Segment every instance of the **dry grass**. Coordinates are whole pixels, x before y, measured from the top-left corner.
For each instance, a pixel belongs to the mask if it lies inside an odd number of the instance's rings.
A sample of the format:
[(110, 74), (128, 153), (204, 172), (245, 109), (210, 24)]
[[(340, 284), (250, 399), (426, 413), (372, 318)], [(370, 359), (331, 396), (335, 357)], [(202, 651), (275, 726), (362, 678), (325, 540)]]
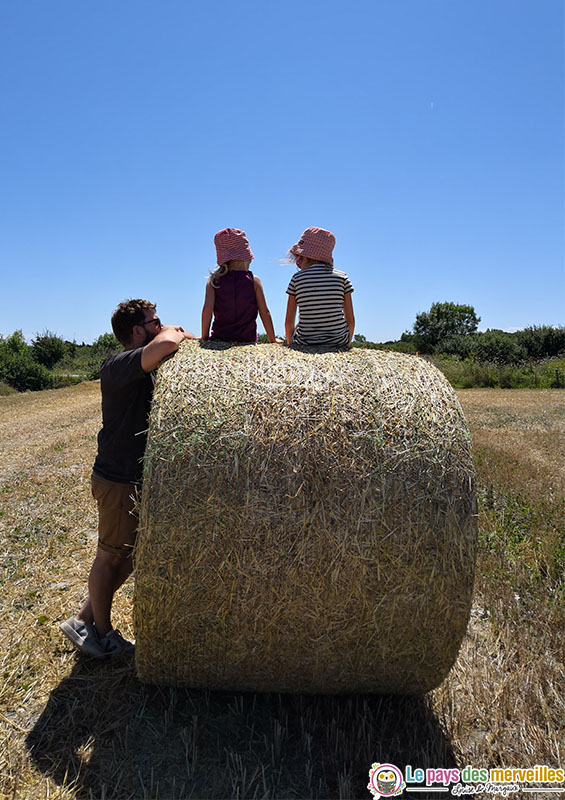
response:
[(485, 389), (472, 389), (458, 392), (474, 431), (474, 447), (497, 454), (506, 461), (513, 474), (501, 475), (516, 487), (537, 493), (540, 485), (556, 496), (565, 492), (565, 460), (563, 456), (565, 449), (565, 409), (564, 392), (557, 390), (521, 390), (501, 391)]
[(469, 432), (455, 394), (441, 373), (421, 358), (381, 351), (320, 352), (312, 348), (298, 350), (271, 345), (256, 347), (186, 342), (161, 369), (155, 389), (147, 449), (136, 573), (135, 616), (138, 672), (143, 682), (202, 688), (254, 691), (423, 693), (438, 686), (453, 664), (466, 629), (472, 597), (477, 533), (474, 470)]
[[(441, 687), (423, 700), (358, 695), (337, 697), (262, 695), (148, 688), (140, 686), (130, 663), (97, 664), (79, 659), (58, 632), (57, 623), (75, 609), (82, 598), (95, 542), (96, 515), (88, 484), (99, 421), (99, 384), (85, 384), (60, 391), (0, 398), (0, 539), (2, 582), (0, 645), (3, 677), (0, 704), (0, 798), (23, 798), (366, 797), (369, 765), (377, 760), (422, 766), (563, 764), (563, 601), (560, 597), (563, 543), (562, 471), (565, 392), (471, 390), (458, 393), (468, 418), (475, 444), (481, 494), (481, 550), (472, 622), (455, 668)], [(126, 633), (131, 632), (131, 584), (127, 585), (116, 600), (117, 622)]]
[[(565, 678), (563, 634), (565, 620), (563, 570), (565, 563), (565, 393), (561, 390), (468, 390), (458, 392), (471, 426), (480, 490), (480, 557), (476, 584), (475, 617), (454, 672), (435, 695), (437, 704), (447, 708), (453, 701), (454, 687), (476, 700), (473, 719), (477, 748), (456, 745), (477, 760), (479, 754), (491, 764), (514, 763), (563, 763), (565, 726)], [(454, 715), (451, 731), (454, 743), (466, 741), (471, 713), (468, 699), (462, 706), (468, 713)]]

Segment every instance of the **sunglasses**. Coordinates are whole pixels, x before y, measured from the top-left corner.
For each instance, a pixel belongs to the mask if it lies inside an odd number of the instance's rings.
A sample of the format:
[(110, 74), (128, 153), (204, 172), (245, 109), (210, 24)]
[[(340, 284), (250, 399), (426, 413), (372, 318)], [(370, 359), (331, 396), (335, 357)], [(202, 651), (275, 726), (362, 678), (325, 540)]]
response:
[(157, 325), (158, 327), (162, 327), (162, 324), (158, 316), (152, 319), (142, 323), (138, 323), (139, 326), (145, 326), (153, 323)]

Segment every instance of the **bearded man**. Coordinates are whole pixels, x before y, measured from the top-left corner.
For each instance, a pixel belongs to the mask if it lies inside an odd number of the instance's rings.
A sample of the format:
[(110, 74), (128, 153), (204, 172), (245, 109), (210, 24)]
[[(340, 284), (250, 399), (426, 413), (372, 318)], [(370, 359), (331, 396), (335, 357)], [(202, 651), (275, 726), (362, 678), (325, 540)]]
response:
[(114, 594), (133, 571), (132, 555), (138, 524), (137, 507), (141, 483), (149, 417), (154, 385), (154, 371), (165, 358), (177, 350), (182, 340), (198, 338), (178, 326), (162, 325), (156, 313), (156, 305), (146, 300), (134, 299), (120, 303), (112, 315), (112, 330), (124, 349), (106, 359), (100, 369), (102, 401), (102, 428), (98, 435), (98, 450), (92, 473), (92, 493), (98, 504), (98, 547), (88, 580), (89, 596), (78, 613), (60, 625), (63, 634), (84, 654), (97, 658), (133, 652), (135, 646), (112, 627), (111, 612)]

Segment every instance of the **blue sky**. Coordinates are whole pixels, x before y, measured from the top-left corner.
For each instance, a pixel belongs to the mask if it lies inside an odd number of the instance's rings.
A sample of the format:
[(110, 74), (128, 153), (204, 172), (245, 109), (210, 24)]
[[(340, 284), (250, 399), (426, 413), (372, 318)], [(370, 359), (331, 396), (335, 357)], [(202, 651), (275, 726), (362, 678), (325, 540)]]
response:
[(0, 7), (0, 265), (4, 298), (0, 334), (21, 328), (28, 338), (48, 328), (66, 338), (89, 342), (108, 329), (112, 309), (124, 298), (141, 296), (157, 301), (160, 318), (199, 333), (205, 280), (215, 261), (213, 235), (224, 226), (245, 228), (256, 257), (252, 269), (261, 277), (278, 334), (284, 332), (285, 289), (294, 267), (279, 263), (306, 226), (326, 227), (336, 234), (335, 263), (353, 280), (357, 331), (375, 342), (396, 339), (436, 300), (472, 304), (482, 319), (480, 326), (512, 330), (534, 324), (564, 324), (564, 84), (563, 3), (559, 0), (288, 0), (284, 3), (171, 0), (102, 0), (92, 3), (63, 0), (4, 0)]

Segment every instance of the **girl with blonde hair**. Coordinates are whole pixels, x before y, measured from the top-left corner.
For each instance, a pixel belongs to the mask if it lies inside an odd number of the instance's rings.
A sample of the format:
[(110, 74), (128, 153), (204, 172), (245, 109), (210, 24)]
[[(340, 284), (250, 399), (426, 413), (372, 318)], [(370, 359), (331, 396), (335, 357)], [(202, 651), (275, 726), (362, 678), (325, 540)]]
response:
[(260, 279), (248, 269), (254, 257), (244, 231), (234, 228), (220, 230), (214, 237), (217, 255), (218, 268), (210, 275), (206, 285), (205, 299), (202, 314), (202, 339), (247, 342), (257, 342), (257, 315), (259, 314), (270, 343), (281, 341), (276, 339), (271, 315), (268, 308)]

